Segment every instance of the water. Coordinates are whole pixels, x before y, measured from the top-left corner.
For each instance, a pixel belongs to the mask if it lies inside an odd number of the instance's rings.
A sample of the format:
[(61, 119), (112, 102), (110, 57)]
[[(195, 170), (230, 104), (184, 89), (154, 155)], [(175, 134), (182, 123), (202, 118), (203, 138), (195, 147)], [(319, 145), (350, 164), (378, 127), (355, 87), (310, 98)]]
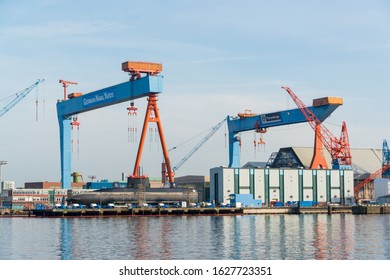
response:
[(274, 215), (228, 216), (134, 217), (91, 218), (0, 218), (0, 260), (62, 260), (66, 259), (81, 260), (126, 260), (130, 259), (147, 260), (167, 259), (200, 260), (210, 259), (219, 260), (257, 259), (272, 260), (311, 260), (315, 259), (350, 260), (390, 260), (390, 215), (368, 215), (336, 214), (330, 216), (323, 214), (319, 215)]

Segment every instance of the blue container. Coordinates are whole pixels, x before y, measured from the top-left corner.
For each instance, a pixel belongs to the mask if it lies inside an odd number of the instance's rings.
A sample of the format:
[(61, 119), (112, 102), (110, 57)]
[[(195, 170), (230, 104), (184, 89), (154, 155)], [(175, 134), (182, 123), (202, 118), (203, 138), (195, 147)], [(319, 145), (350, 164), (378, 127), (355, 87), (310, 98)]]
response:
[(313, 201), (299, 201), (298, 204), (299, 207), (312, 207), (313, 205)]
[(258, 200), (254, 199), (252, 194), (231, 194), (230, 197), (230, 204), (234, 207), (235, 207), (237, 203), (241, 203), (242, 206), (247, 207), (262, 207), (262, 200)]

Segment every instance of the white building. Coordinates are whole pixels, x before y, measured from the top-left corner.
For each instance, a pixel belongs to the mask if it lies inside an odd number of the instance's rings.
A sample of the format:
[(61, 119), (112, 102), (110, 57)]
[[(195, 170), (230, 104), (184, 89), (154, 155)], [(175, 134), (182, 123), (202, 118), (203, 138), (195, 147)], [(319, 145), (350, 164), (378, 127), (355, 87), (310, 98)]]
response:
[(230, 203), (229, 198), (230, 194), (253, 194), (254, 199), (261, 199), (265, 205), (269, 205), (274, 201), (279, 201), (285, 203), (289, 201), (314, 201), (320, 204), (332, 203), (340, 203), (346, 205), (353, 204), (354, 182), (352, 170), (323, 170), (295, 169), (245, 168), (238, 168), (218, 167), (210, 170), (210, 198), (217, 203)]
[(13, 181), (3, 181), (2, 184), (2, 190), (12, 190), (10, 189), (14, 190), (16, 188), (15, 186), (15, 182)]

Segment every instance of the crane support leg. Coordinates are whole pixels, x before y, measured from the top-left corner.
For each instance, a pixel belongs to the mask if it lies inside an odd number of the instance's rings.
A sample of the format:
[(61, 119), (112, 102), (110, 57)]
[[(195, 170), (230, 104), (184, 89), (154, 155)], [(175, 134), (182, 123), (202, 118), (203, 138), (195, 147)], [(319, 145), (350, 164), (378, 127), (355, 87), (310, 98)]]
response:
[(57, 114), (59, 123), (60, 135), (61, 172), (62, 189), (70, 189), (71, 185), (70, 181), (71, 177), (71, 120), (72, 116), (101, 108), (121, 103), (127, 101), (141, 98), (149, 96), (151, 94), (157, 94), (162, 92), (162, 76), (155, 75), (155, 76), (148, 75), (130, 81), (105, 88), (70, 99), (59, 101), (57, 103)]
[(174, 180), (174, 175), (172, 171), (167, 149), (164, 135), (161, 122), (159, 111), (157, 104), (157, 94), (151, 93), (148, 98), (148, 103), (146, 112), (139, 146), (135, 165), (132, 177), (135, 178), (140, 178), (139, 170), (145, 141), (149, 122), (156, 122), (158, 129), (159, 134), (162, 148), (169, 181), (172, 187)]
[(240, 137), (238, 133), (236, 134), (231, 133), (230, 135), (229, 133), (229, 167), (238, 168), (242, 167), (241, 166), (240, 161), (240, 152), (241, 154), (240, 147)]
[(314, 152), (310, 167), (312, 169), (328, 169), (328, 167), (324, 154), (323, 149), (323, 145), (321, 140), (322, 136), (321, 132), (321, 128), (318, 124), (315, 129), (315, 137), (314, 148)]
[(63, 119), (59, 119), (60, 139), (61, 162), (61, 179), (62, 189), (71, 189), (71, 147), (71, 118), (65, 118)]

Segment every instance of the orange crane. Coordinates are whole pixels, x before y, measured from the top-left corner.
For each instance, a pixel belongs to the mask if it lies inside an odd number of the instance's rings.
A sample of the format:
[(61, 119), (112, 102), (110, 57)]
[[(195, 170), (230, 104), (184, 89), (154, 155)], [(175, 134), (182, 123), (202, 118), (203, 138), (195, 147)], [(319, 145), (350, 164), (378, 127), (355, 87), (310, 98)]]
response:
[[(310, 168), (315, 169), (319, 168), (328, 169), (327, 164), (323, 154), (322, 144), (330, 154), (332, 159), (332, 169), (352, 169), (352, 156), (351, 158), (349, 139), (346, 124), (344, 121), (342, 124), (342, 129), (340, 138), (335, 137), (322, 123), (302, 101), (298, 97), (288, 86), (281, 87), (286, 90), (307, 120), (307, 121), (315, 132), (315, 148), (313, 157)], [(315, 104), (312, 106), (319, 106), (328, 103), (333, 103), (342, 104), (342, 98), (334, 98), (326, 97), (328, 98), (317, 99)]]
[(63, 80), (58, 80), (60, 81), (58, 82), (63, 84), (64, 92), (64, 100), (66, 100), (66, 95), (67, 97), (66, 92), (66, 88), (67, 88), (69, 84), (75, 84), (75, 85), (79, 83), (75, 82), (67, 81)]
[[(140, 182), (148, 177), (145, 175), (141, 175), (140, 168), (141, 160), (149, 123), (156, 123), (163, 152), (164, 159), (165, 161), (164, 168), (172, 188), (174, 181), (174, 174), (172, 170), (162, 126), (158, 105), (158, 93), (148, 93), (148, 102), (143, 125), (140, 141), (133, 173), (129, 178), (135, 182)], [(141, 78), (143, 73), (149, 76), (155, 76), (162, 71), (162, 64), (158, 63), (144, 62), (138, 62), (129, 61), (122, 63), (122, 70), (129, 73), (131, 82)], [(137, 108), (133, 107), (135, 103), (131, 102), (131, 107), (127, 108), (129, 112), (136, 113)]]

